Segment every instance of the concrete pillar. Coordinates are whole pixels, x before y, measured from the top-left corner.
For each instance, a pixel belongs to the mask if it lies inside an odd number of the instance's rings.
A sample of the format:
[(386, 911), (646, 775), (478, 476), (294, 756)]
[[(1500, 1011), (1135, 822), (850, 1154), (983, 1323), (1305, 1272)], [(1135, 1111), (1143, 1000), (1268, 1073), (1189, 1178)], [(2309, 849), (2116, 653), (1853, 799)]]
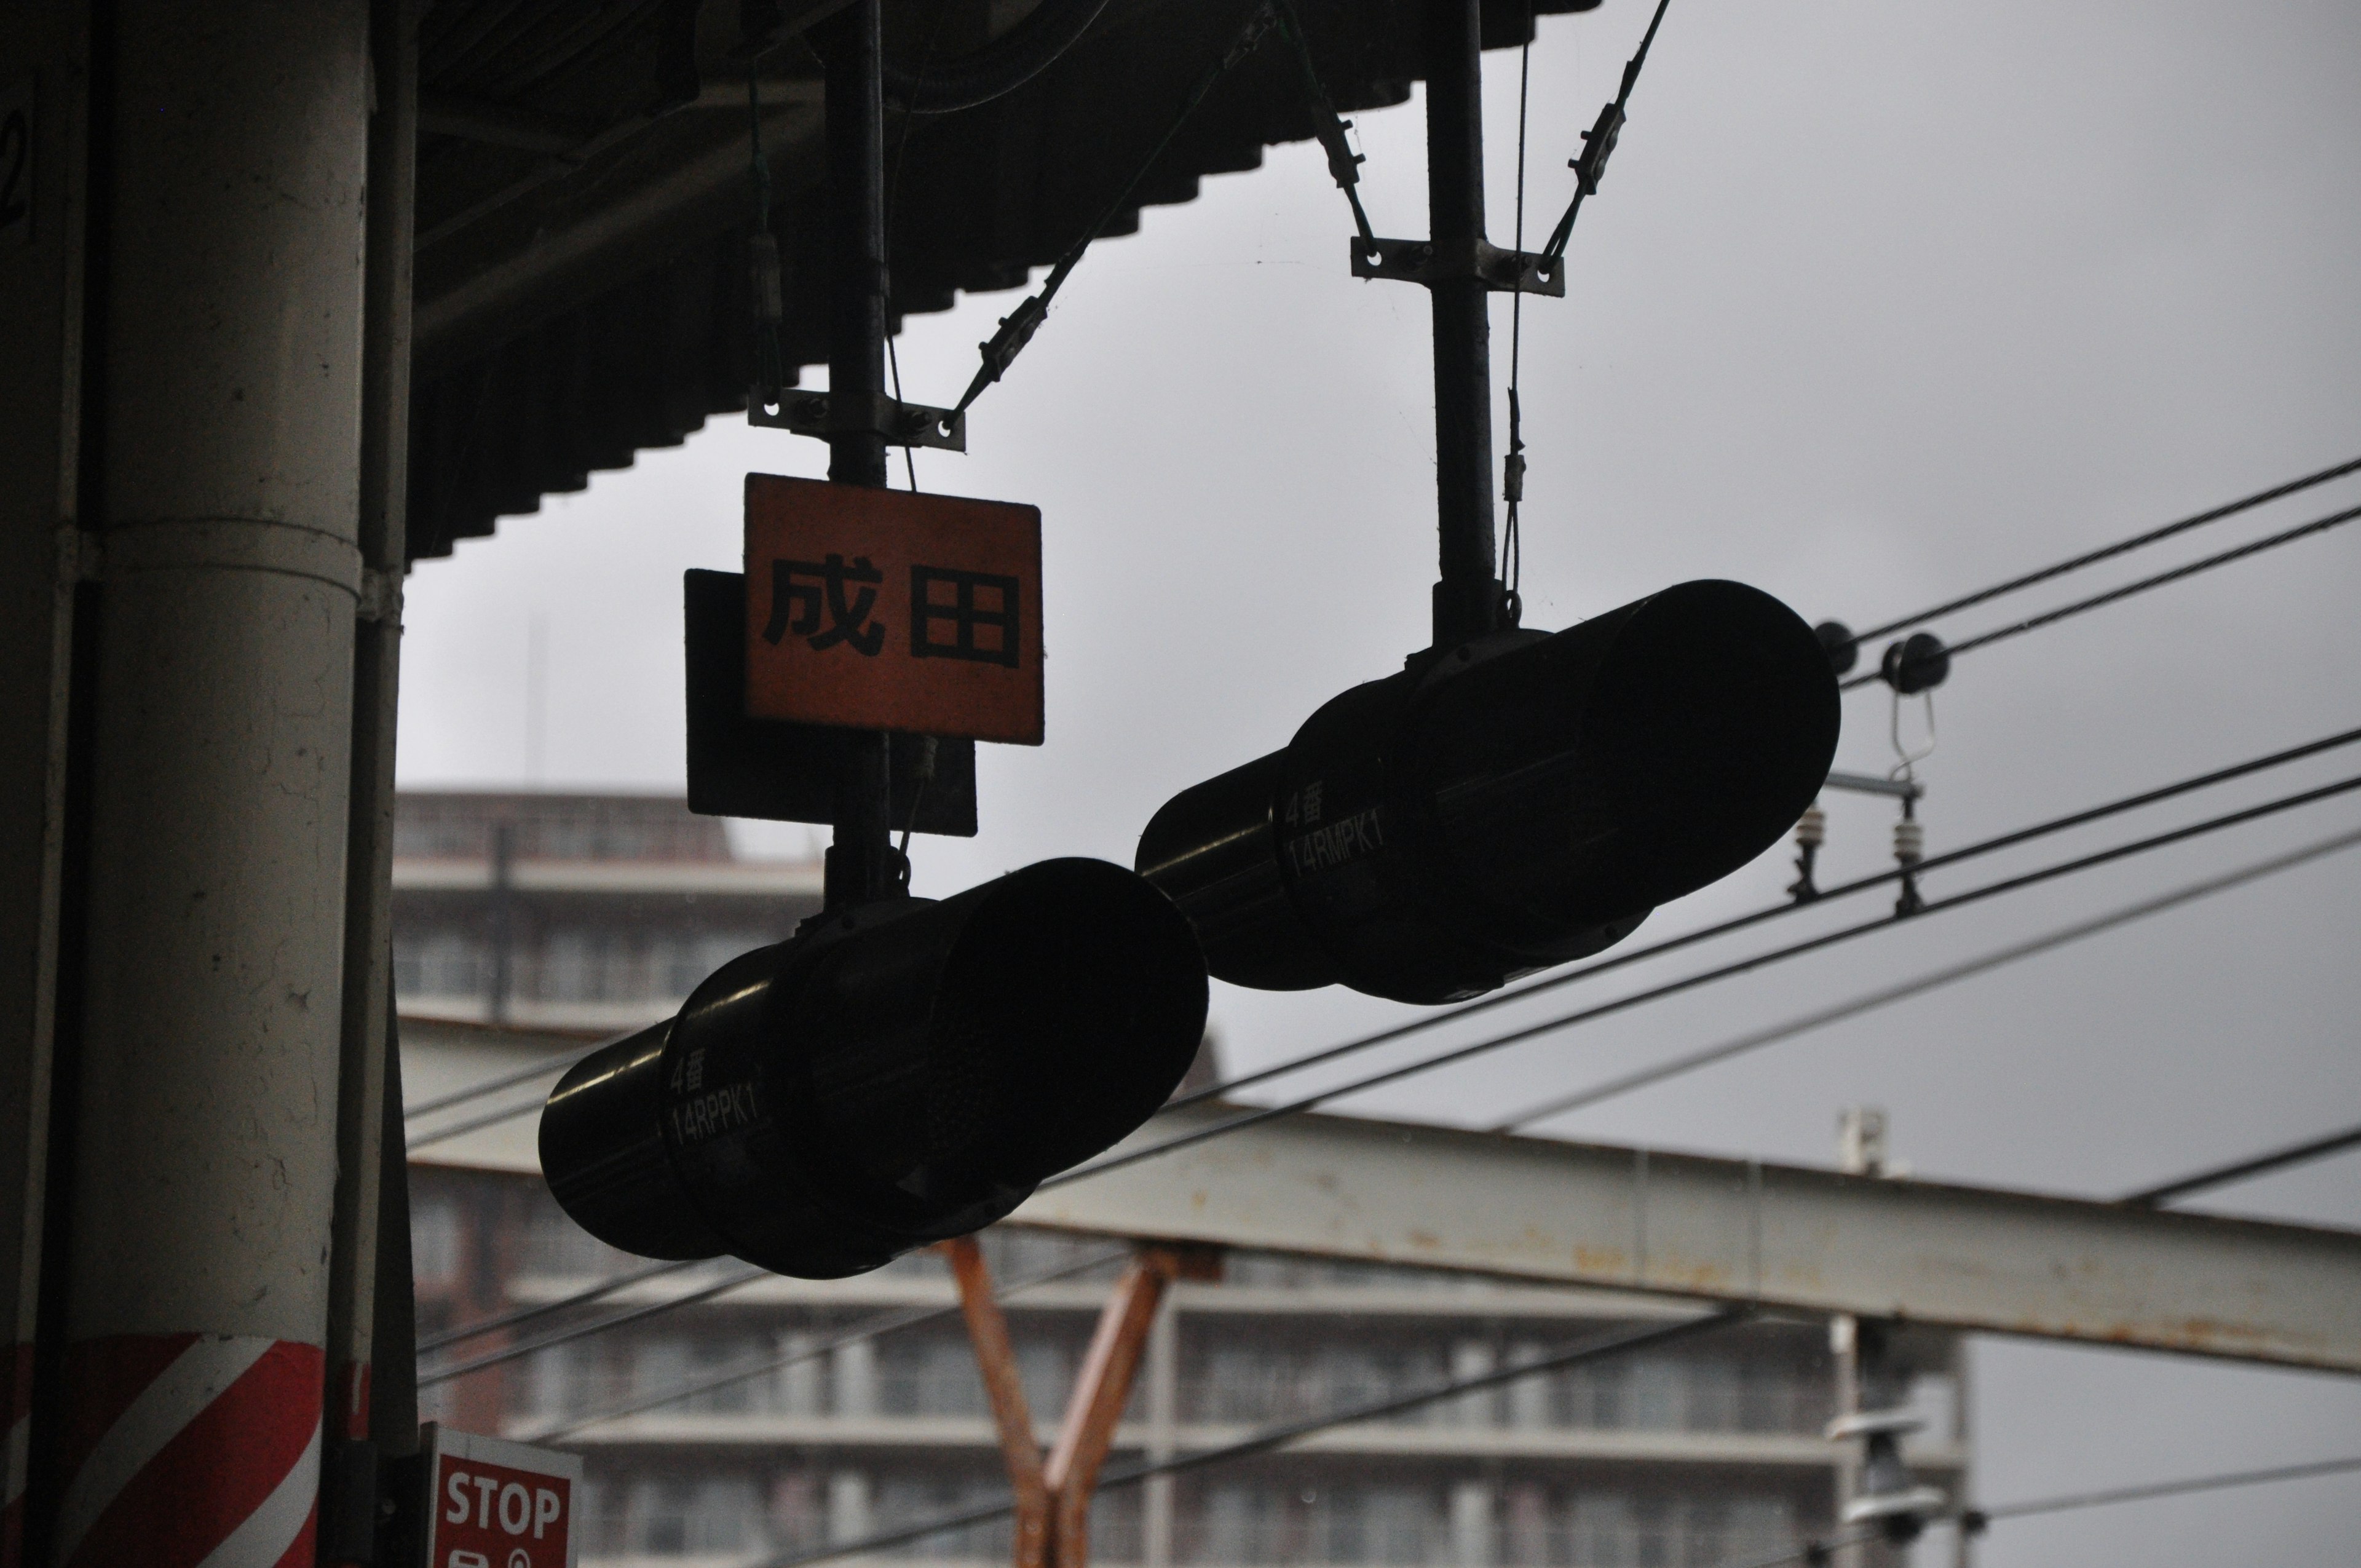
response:
[(102, 172), (107, 238), (98, 472), (104, 557), (96, 644), (87, 919), (67, 1295), (66, 1450), (77, 1457), (58, 1506), (56, 1553), (64, 1563), (308, 1560), (314, 1526), (336, 1116), (356, 608), (363, 583), (357, 529), (368, 7), (359, 0), (291, 5), (122, 0), (112, 11), (109, 149)]
[(57, 1366), (46, 1345), (37, 1376), (36, 1352), (49, 1164), (64, 889), (79, 880), (68, 854), (69, 721), (78, 599), (86, 599), (79, 491), (86, 212), (88, 6), (75, 0), (5, 0), (0, 14), (7, 63), (0, 69), (0, 147), (15, 168), (14, 202), (0, 202), (0, 1564), (20, 1561), (26, 1495), (52, 1496), (60, 1486), (53, 1395), (35, 1416), (34, 1386), (53, 1387)]

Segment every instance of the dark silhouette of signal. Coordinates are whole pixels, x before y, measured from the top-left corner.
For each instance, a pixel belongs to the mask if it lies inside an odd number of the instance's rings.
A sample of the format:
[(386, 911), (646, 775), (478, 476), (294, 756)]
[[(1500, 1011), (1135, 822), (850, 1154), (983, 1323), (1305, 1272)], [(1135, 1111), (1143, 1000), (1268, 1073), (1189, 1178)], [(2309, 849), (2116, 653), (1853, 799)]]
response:
[(1316, 711), (1284, 748), (1180, 793), (1154, 816), (1138, 844), (1137, 868), (1189, 915), (1214, 977), (1259, 989), (1302, 989), (1334, 983), (1408, 1003), (1436, 1003), (1484, 993), (1521, 974), (1590, 955), (1627, 937), (1656, 905), (1719, 880), (1777, 842), (1816, 796), (1833, 757), (1839, 729), (1839, 696), (1828, 656), (1811, 628), (1776, 598), (1735, 582), (1683, 583), (1554, 635), (1518, 629), (1411, 658), (1401, 673), (1346, 690)]
[(1189, 924), (1167, 896), (1136, 874), (1105, 862), (1071, 858), (1039, 863), (939, 903), (900, 897), (815, 916), (791, 940), (740, 956), (707, 979), (674, 1018), (601, 1049), (574, 1066), (551, 1094), (539, 1141), (550, 1190), (575, 1221), (611, 1245), (648, 1257), (686, 1259), (730, 1254), (784, 1275), (833, 1278), (872, 1269), (913, 1248), (979, 1229), (1013, 1212), (1045, 1177), (1101, 1153), (1148, 1119), (1182, 1078), (1202, 1039), (1207, 1006), (1207, 971)]

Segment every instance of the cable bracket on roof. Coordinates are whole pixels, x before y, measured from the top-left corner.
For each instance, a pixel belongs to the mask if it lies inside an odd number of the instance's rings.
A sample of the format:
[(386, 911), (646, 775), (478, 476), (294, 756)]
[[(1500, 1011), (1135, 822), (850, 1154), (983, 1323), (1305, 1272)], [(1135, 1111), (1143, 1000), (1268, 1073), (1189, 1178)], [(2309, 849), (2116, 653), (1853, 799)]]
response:
[(1473, 278), (1481, 280), (1489, 291), (1531, 293), (1561, 298), (1566, 293), (1563, 259), (1544, 254), (1502, 249), (1481, 238), (1467, 247), (1440, 248), (1427, 241), (1379, 238), (1366, 242), (1356, 236), (1352, 241), (1352, 272), (1355, 277), (1406, 281), (1430, 285), (1439, 281)]
[(852, 431), (880, 434), (889, 444), (931, 447), (965, 452), (964, 411), (906, 402), (880, 393), (862, 398), (854, 395), (790, 390), (779, 391), (757, 388), (749, 392), (748, 423), (819, 438)]

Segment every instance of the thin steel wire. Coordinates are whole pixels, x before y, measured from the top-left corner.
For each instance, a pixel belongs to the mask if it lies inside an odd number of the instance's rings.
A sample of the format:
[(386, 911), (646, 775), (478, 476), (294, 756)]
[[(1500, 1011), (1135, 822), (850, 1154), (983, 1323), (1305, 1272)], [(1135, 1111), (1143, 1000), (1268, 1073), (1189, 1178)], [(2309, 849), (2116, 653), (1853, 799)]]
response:
[[(2247, 557), (2328, 531), (2361, 516), (2360, 505), (2283, 531), (1951, 644), (1946, 652), (1952, 658)], [(1850, 690), (1883, 679), (1882, 671), (1869, 671), (1840, 682), (1841, 689)]]
[(1334, 1100), (1459, 1063), (1482, 1054), (1831, 947), (1874, 931), (1888, 929), (2245, 823), (2361, 789), (2361, 774), (2343, 780), (1929, 902), (1908, 916), (1883, 916), (1587, 1008), (1457, 1047), (1184, 1134), (1158, 1144), (1108, 1157), (1044, 1180), (1040, 1190), (1047, 1190), (1186, 1148), (1268, 1122), (1308, 1111)]
[[(1096, 1490), (1141, 1483), (1152, 1477), (1232, 1461), (1281, 1447), (1300, 1438), (1583, 1364), (1606, 1359), (1730, 1326), (1751, 1316), (1749, 1309), (1740, 1307), (1708, 1312), (1677, 1322), (1618, 1332), (1584, 1342), (1554, 1355), (1351, 1407), (1319, 1417), (1272, 1426), (1234, 1443), (1107, 1472), (1097, 1483)], [(757, 1568), (796, 1568), (926, 1539), (931, 1535), (1008, 1518), (1015, 1510), (1014, 1500), (960, 1511), (808, 1552), (790, 1553), (764, 1561)]]
[(2361, 457), (2357, 457), (2140, 533), (1853, 634), (1855, 645), (1918, 625), (2139, 549), (2361, 470)]
[[(571, 1421), (539, 1434), (529, 1441), (543, 1442), (559, 1441), (591, 1427), (668, 1405), (813, 1359), (853, 1344), (870, 1342), (889, 1332), (960, 1313), (961, 1307), (956, 1302), (946, 1305), (903, 1309), (882, 1314), (852, 1332), (619, 1407)], [(1126, 1245), (1006, 1283), (995, 1289), (994, 1299), (1006, 1300), (1030, 1290), (1127, 1259), (1134, 1249)]]
[[(1810, 905), (1784, 900), (1745, 915), (1642, 947), (1523, 986), (1435, 1013), (1176, 1097), (1164, 1109), (1170, 1110), (1227, 1096), (1237, 1090), (1339, 1059), (1419, 1033), (1539, 996), (1602, 974), (1784, 916), (1826, 902), (1896, 883), (1905, 873), (1899, 869), (1875, 873), (1828, 890)], [(2359, 727), (2078, 811), (1930, 858), (1913, 869), (1921, 873), (1942, 868), (2359, 742)]]
[[(1582, 1109), (1905, 1001), (2307, 863), (2361, 842), (2360, 828), (2107, 913), (1852, 999), (1847, 1002), (1531, 1105), (1490, 1124), (1489, 1131), (1512, 1133), (1546, 1118)], [(2225, 1173), (2211, 1173), (2156, 1190), (2166, 1195), (2232, 1179), (2243, 1167)], [(2291, 1156), (2317, 1157), (2334, 1149), (2307, 1146)], [(2123, 1202), (2161, 1201), (2140, 1194)], [(2361, 1143), (2361, 1128), (2344, 1136)]]

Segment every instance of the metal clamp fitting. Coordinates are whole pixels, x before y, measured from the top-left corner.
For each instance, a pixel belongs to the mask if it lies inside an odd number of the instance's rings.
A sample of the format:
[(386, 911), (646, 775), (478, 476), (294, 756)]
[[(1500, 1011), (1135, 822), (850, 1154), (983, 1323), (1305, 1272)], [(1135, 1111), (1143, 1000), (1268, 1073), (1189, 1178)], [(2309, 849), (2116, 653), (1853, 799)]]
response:
[(838, 433), (857, 432), (879, 434), (889, 444), (931, 447), (965, 452), (964, 414), (959, 411), (909, 403), (878, 393), (862, 399), (857, 395), (792, 390), (777, 391), (758, 388), (750, 390), (747, 413), (748, 423), (820, 438)]

